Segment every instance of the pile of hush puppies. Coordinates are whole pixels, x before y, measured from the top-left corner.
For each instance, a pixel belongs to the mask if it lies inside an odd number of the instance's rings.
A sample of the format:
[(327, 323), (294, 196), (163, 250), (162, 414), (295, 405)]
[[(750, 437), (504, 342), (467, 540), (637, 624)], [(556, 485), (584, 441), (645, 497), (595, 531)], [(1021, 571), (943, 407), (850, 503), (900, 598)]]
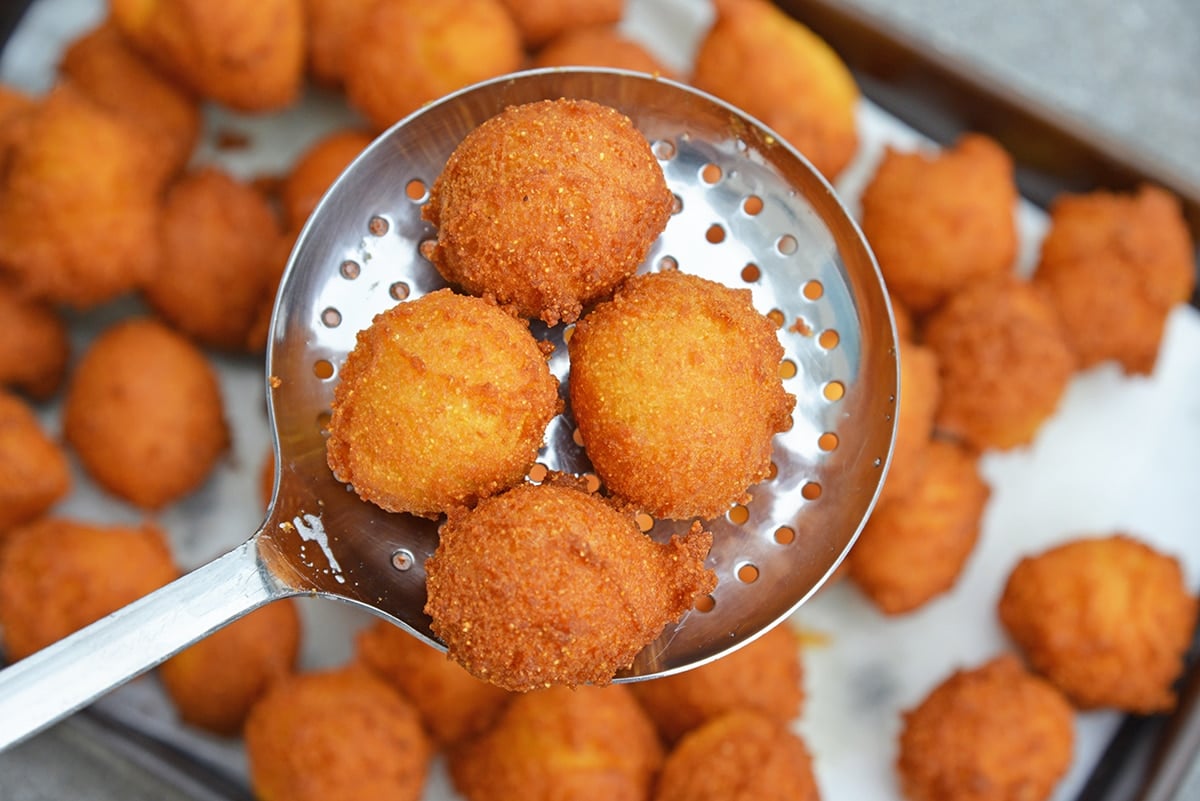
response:
[[(184, 725), (244, 742), (254, 794), (265, 801), (424, 797), (434, 757), (443, 759), (456, 791), (470, 801), (559, 798), (682, 801), (820, 798), (821, 767), (793, 726), (806, 704), (800, 638), (783, 625), (730, 656), (678, 676), (630, 685), (604, 685), (633, 651), (712, 586), (703, 562), (711, 536), (699, 525), (670, 546), (653, 545), (628, 519), (633, 508), (680, 519), (717, 516), (755, 481), (792, 406), (777, 382), (778, 343), (734, 290), (699, 285), (681, 272), (629, 278), (669, 214), (671, 199), (654, 186), (651, 156), (637, 197), (596, 195), (643, 222), (618, 270), (598, 282), (505, 285), (461, 259), (486, 208), (456, 219), (455, 192), (483, 203), (477, 182), (454, 188), (455, 161), (423, 210), (440, 237), (431, 258), (453, 288), (401, 303), (376, 324), (403, 330), (412, 347), (452, 355), (445, 332), (466, 330), (490, 345), (427, 377), (465, 405), (450, 427), (479, 426), (480, 437), (441, 443), (442, 467), (492, 464), (489, 474), (408, 476), (408, 486), (374, 485), (368, 473), (379, 451), (352, 432), (355, 356), (343, 365), (328, 454), (334, 474), (381, 507), (442, 519), (446, 548), (429, 566), (432, 612), (458, 663), (381, 620), (364, 627), (343, 667), (313, 672), (297, 665), (304, 632), (295, 603), (276, 601), (170, 659), (155, 672)], [(66, 47), (53, 90), (36, 97), (0, 84), (0, 398), (0, 646), (11, 663), (179, 576), (172, 540), (159, 517), (204, 486), (231, 450), (229, 415), (212, 356), (262, 357), (275, 290), (296, 235), (327, 187), (380, 130), (446, 92), (526, 66), (611, 65), (687, 80), (762, 119), (833, 181), (856, 156), (858, 87), (826, 43), (764, 0), (719, 0), (688, 75), (675, 75), (619, 29), (623, 0), (149, 0), (111, 0), (105, 20)], [(1030, 444), (1078, 370), (1113, 360), (1131, 375), (1153, 370), (1167, 313), (1194, 291), (1193, 246), (1176, 198), (1158, 187), (1062, 197), (1053, 208), (1033, 277), (1016, 276), (1013, 161), (991, 138), (971, 133), (941, 152), (887, 151), (862, 196), (860, 224), (879, 261), (898, 319), (903, 390), (894, 458), (880, 501), (841, 575), (886, 616), (908, 615), (951, 590), (976, 549), (990, 490), (978, 467), (981, 453)], [(895, 786), (911, 801), (1048, 799), (1072, 762), (1075, 711), (1101, 708), (1143, 713), (1170, 709), (1198, 610), (1178, 560), (1128, 531), (1083, 532), (1042, 553), (1023, 555), (1010, 572), (996, 612), (1014, 648), (945, 677), (899, 721)], [(712, 338), (711, 347), (757, 366), (761, 416), (740, 461), (710, 472), (681, 470), (680, 433), (663, 428), (635, 473), (623, 460), (638, 449), (609, 424), (633, 399), (608, 392), (624, 368), (614, 353), (634, 320), (653, 334), (653, 310), (706, 305), (744, 315), (755, 345)], [(516, 671), (510, 655), (455, 638), (494, 597), (454, 585), (456, 560), (491, 560), (475, 530), (504, 531), (491, 545), (523, 554), (533, 527), (557, 548), (571, 518), (606, 519), (602, 540), (652, 566), (634, 579), (651, 614), (635, 627), (579, 612), (578, 597), (557, 612), (607, 634), (565, 674), (544, 670), (563, 654), (542, 648)], [(320, 138), (283, 175), (248, 181), (196, 160), (206, 107), (269, 115), (293, 105), (309, 83), (343, 95), (362, 123)], [(585, 375), (572, 402), (602, 490), (563, 477), (526, 481), (545, 423), (560, 404), (523, 319), (576, 326), (568, 348)], [(62, 517), (54, 508), (86, 481), (145, 517), (137, 526)], [(72, 348), (73, 320), (99, 316), (134, 297), (140, 309)], [(511, 404), (475, 404), (499, 370), (522, 389)], [(511, 579), (527, 587), (565, 570), (566, 556), (540, 574)], [(489, 371), (458, 396), (456, 379), (481, 364)], [(506, 435), (511, 446), (469, 451)]]

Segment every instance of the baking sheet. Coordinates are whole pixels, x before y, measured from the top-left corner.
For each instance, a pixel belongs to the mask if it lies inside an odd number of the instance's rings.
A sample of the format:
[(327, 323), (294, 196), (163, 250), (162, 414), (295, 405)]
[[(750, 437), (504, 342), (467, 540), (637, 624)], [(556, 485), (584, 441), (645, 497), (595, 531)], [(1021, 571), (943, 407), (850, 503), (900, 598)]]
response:
[[(901, 619), (881, 616), (847, 581), (833, 585), (800, 610), (790, 622), (805, 632), (806, 706), (796, 727), (809, 743), (824, 798), (900, 799), (892, 768), (901, 715), (955, 668), (977, 664), (1008, 647), (993, 608), (1015, 559), (1072, 536), (1126, 531), (1184, 559), (1189, 585), (1200, 586), (1200, 541), (1192, 521), (1200, 446), (1200, 311), (1182, 306), (1171, 316), (1157, 368), (1152, 376), (1127, 378), (1112, 364), (1077, 374), (1060, 408), (1029, 447), (984, 456), (980, 467), (992, 490), (978, 546), (954, 590)], [(193, 567), (242, 542), (262, 521), (257, 475), (269, 447), (261, 359), (215, 355), (233, 438), (233, 450), (202, 489), (160, 515), (183, 567)], [(205, 143), (195, 154), (196, 163), (215, 163), (244, 178), (281, 173), (306, 147), (328, 131), (356, 120), (337, 97), (312, 91), (301, 105), (272, 117), (247, 117), (214, 109), (207, 117)], [(65, 44), (103, 18), (103, 0), (37, 0), (0, 58), (0, 80), (39, 94), (50, 87), (57, 58)], [(178, 725), (154, 678), (147, 676), (97, 702), (105, 712), (179, 746), (222, 773), (244, 781), (246, 764), (238, 743), (205, 735)], [(626, 31), (652, 48), (669, 67), (685, 72), (693, 49), (712, 17), (708, 4), (684, 0), (628, 0)], [(909, 148), (932, 146), (912, 130), (864, 100), (859, 110), (861, 153), (836, 185), (852, 210), (886, 144)], [(370, 620), (364, 613), (342, 604), (309, 600), (301, 602), (307, 631), (302, 660), (306, 668), (339, 664), (348, 654), (353, 633)], [(1076, 759), (1054, 798), (1064, 801), (1076, 794), (1120, 719), (1114, 712), (1078, 714)], [(142, 514), (95, 489), (77, 472), (75, 490), (55, 513), (101, 522), (136, 522)], [(143, 310), (133, 300), (71, 318), (75, 353), (115, 318)], [(1032, 204), (1016, 209), (1022, 240), (1019, 270), (1030, 271), (1046, 219)], [(456, 799), (439, 762), (424, 793), (427, 801)], [(251, 144), (246, 149), (222, 150), (210, 144), (226, 130), (245, 134)], [(58, 432), (58, 407), (52, 403), (41, 411), (49, 431)]]

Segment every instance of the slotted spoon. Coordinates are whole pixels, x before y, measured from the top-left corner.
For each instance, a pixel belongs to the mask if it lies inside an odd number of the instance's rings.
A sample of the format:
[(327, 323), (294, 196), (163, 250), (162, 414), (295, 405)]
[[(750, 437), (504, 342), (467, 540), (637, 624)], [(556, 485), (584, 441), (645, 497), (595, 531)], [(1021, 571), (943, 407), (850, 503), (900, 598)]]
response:
[[(382, 310), (445, 285), (420, 248), (435, 232), (419, 218), (421, 206), (449, 154), (468, 132), (509, 105), (563, 97), (591, 99), (625, 112), (650, 142), (679, 203), (642, 270), (678, 269), (751, 290), (755, 306), (775, 320), (787, 355), (780, 372), (797, 399), (792, 428), (775, 439), (773, 477), (752, 489), (753, 501), (708, 524), (716, 539), (709, 561), (720, 579), (716, 592), (644, 650), (618, 682), (665, 675), (702, 664), (745, 644), (785, 618), (816, 591), (849, 550), (871, 509), (887, 469), (895, 431), (898, 379), (895, 331), (879, 272), (857, 228), (827, 182), (796, 152), (751, 118), (712, 97), (664, 79), (612, 70), (558, 69), (515, 74), (471, 87), (419, 110), (377, 139), (330, 189), (299, 238), (278, 294), (267, 361), (269, 411), (275, 434), (276, 482), (266, 522), (246, 543), (145, 598), (0, 672), (0, 748), (21, 740), (262, 604), (290, 595), (316, 594), (367, 607), (437, 647), (425, 613), (424, 562), (437, 546), (436, 523), (366, 505), (333, 478), (326, 464), (324, 433), (338, 370), (360, 331)], [(590, 472), (568, 411), (552, 422), (536, 469)], [(563, 382), (569, 373), (562, 329), (533, 325), (534, 334), (557, 345), (551, 368)], [(688, 523), (644, 521), (649, 535), (662, 540)]]

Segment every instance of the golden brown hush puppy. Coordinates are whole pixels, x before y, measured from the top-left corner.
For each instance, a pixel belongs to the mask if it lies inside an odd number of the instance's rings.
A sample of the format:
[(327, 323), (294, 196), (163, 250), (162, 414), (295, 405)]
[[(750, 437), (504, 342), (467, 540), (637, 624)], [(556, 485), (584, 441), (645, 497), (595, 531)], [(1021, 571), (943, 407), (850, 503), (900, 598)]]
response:
[(994, 140), (979, 134), (966, 134), (953, 147), (930, 154), (888, 149), (861, 198), (861, 227), (875, 254), (890, 292), (919, 316), (936, 308), (947, 296), (977, 280), (1012, 271), (1015, 261), (1017, 241), (1015, 210), (1018, 198), (1012, 159)]
[(37, 105), (37, 101), (31, 96), (7, 84), (0, 83), (0, 177), (6, 172), (8, 159), (14, 145), (18, 143), (23, 136), (26, 129), (25, 121)]
[(71, 484), (69, 465), (65, 454), (59, 446), (46, 435), (32, 409), (17, 397), (0, 389), (0, 543), (8, 530), (37, 518), (67, 493)]
[(897, 767), (904, 794), (911, 801), (1041, 801), (1049, 797), (1071, 763), (1074, 734), (1072, 708), (1051, 684), (1027, 672), (1013, 655), (1004, 655), (973, 669), (957, 671), (936, 687), (918, 706), (905, 713)]
[(783, 354), (774, 323), (753, 308), (749, 290), (736, 290), (683, 272), (669, 271), (636, 276), (626, 282), (611, 301), (600, 305), (579, 322), (568, 344), (571, 362), (570, 397), (583, 443), (599, 476), (614, 495), (659, 518), (715, 517), (746, 496), (747, 488), (768, 475), (773, 435), (787, 429), (795, 398), (784, 390), (778, 369)]
[(284, 214), (285, 227), (290, 230), (300, 230), (321, 198), (337, 178), (349, 165), (372, 141), (372, 137), (361, 131), (346, 129), (332, 132), (323, 137), (307, 149), (295, 162), (281, 187), (280, 199)]
[(1064, 323), (1064, 331), (1084, 368), (1109, 359), (1117, 360), (1127, 373), (1150, 373), (1155, 363), (1167, 314), (1175, 305), (1187, 302), (1196, 284), (1193, 244), (1177, 198), (1158, 187), (1143, 186), (1134, 194), (1114, 194), (1103, 192), (1059, 197), (1051, 208), (1050, 228), (1042, 244), (1040, 261), (1033, 280), (1047, 292)]
[(266, 694), (253, 706), (245, 724), (244, 739), (254, 796), (262, 801), (362, 801), (366, 799), (388, 799), (392, 801), (418, 801), (421, 797), (432, 748), (411, 705), (396, 691), (361, 667), (352, 667), (333, 671), (292, 675), (272, 684)]
[(953, 586), (977, 542), (981, 519), (990, 491), (978, 472), (978, 457), (974, 452), (955, 442), (941, 439), (930, 442), (912, 491), (880, 502), (848, 557), (849, 575), (877, 608), (888, 615), (912, 611)]
[(1175, 705), (1174, 680), (1180, 675), (1197, 617), (1197, 599), (1187, 589), (1179, 561), (1125, 535), (1072, 540), (1020, 561), (1010, 574), (998, 607), (1000, 620), (1014, 641), (1023, 649), (1033, 668), (1059, 687), (1079, 709), (1110, 707), (1141, 714), (1169, 710)]
[(107, 21), (70, 44), (65, 52), (60, 65), (61, 73), (97, 104), (128, 120), (154, 138), (161, 153), (161, 163), (165, 175), (174, 175), (186, 165), (199, 136), (201, 125), (201, 114), (195, 97), (155, 68), (134, 49), (111, 21)]
[(572, 689), (558, 687), (516, 695), (493, 728), (476, 740), (450, 753), (450, 770), (456, 788), (469, 801), (553, 801), (560, 798), (576, 801), (647, 801), (654, 776), (662, 764), (663, 752), (651, 723), (624, 686), (593, 687), (585, 686)]
[(0, 319), (5, 321), (5, 335), (0, 340), (0, 384), (20, 391), (36, 400), (47, 400), (56, 393), (65, 374), (70, 353), (70, 345), (65, 322), (50, 304), (25, 297), (7, 282), (0, 281)]
[(921, 473), (922, 465), (934, 427), (934, 421), (940, 399), (940, 382), (937, 359), (933, 351), (921, 345), (902, 340), (899, 345), (900, 361), (900, 384), (901, 390), (897, 415), (896, 433), (892, 457), (886, 480), (880, 492), (879, 501), (907, 496), (916, 490)]
[(489, 727), (512, 697), (510, 693), (474, 677), (440, 651), (426, 644), (389, 621), (378, 621), (362, 631), (356, 639), (356, 652), (362, 663), (401, 692), (414, 706), (435, 743), (441, 746), (449, 746), (479, 734)]
[(577, 320), (583, 306), (609, 295), (617, 284), (634, 273), (667, 223), (674, 200), (648, 142), (624, 114), (591, 101), (562, 99), (513, 106), (474, 129), (455, 149), (433, 187), (422, 217), (438, 227), (436, 245), (429, 256), (443, 277), (472, 294), (493, 298), (502, 305), (513, 305), (522, 316), (540, 318), (549, 325)]
[(596, 25), (571, 29), (551, 40), (536, 54), (532, 66), (537, 68), (575, 66), (588, 66), (617, 68), (643, 72), (650, 74), (671, 77), (671, 72), (648, 50), (639, 43), (625, 36), (617, 28), (606, 25)]
[(335, 393), (327, 446), (328, 462), (337, 480), (350, 483), (359, 496), (387, 510), (434, 517), (453, 506), (467, 505), (521, 482), (537, 456), (548, 422), (560, 409), (556, 383), (540, 347), (524, 323), (486, 301), (441, 290), (381, 312), (358, 336), (357, 344), (344, 363)]
[(76, 367), (68, 389), (63, 414), (64, 436), (92, 478), (112, 493), (142, 508), (157, 509), (200, 486), (230, 443), (215, 369), (195, 345), (157, 321), (135, 318), (118, 322), (94, 339)]
[(304, 0), (309, 73), (316, 83), (331, 88), (339, 88), (344, 80), (347, 54), (357, 44), (353, 37), (359, 22), (376, 0)]
[(836, 53), (813, 32), (766, 0), (725, 0), (717, 3), (717, 19), (700, 44), (694, 63), (692, 83), (757, 117), (796, 148), (825, 176), (833, 181), (854, 156), (859, 146), (855, 115), (860, 92), (849, 71)]
[(278, 240), (282, 235), (276, 216), (268, 201), (257, 189), (214, 167), (202, 167), (181, 177), (168, 191), (161, 216), (161, 264), (142, 288), (149, 305), (167, 322), (202, 345), (231, 350), (243, 350), (263, 299), (274, 286)]
[(20, 660), (174, 580), (180, 574), (172, 559), (164, 533), (155, 526), (101, 526), (63, 519), (45, 518), (12, 531), (0, 553), (0, 616), (5, 654), (10, 661)]
[(664, 741), (672, 744), (688, 732), (723, 714), (739, 710), (754, 711), (785, 724), (799, 716), (804, 695), (802, 666), (796, 633), (789, 625), (780, 624), (750, 644), (726, 656), (697, 668), (663, 678), (631, 684), (630, 689), (651, 717)]
[(386, 129), (424, 104), (471, 84), (517, 70), (525, 59), (516, 26), (500, 0), (440, 0), (434, 4), (424, 0), (376, 0), (358, 20), (344, 62), (346, 95), (351, 105), (363, 113), (377, 130)]
[(292, 673), (299, 653), (301, 630), (300, 618), (294, 600), (283, 599), (256, 610), (210, 635), (163, 663), (159, 669), (159, 675), (168, 696), (183, 721), (221, 736), (234, 736), (239, 733), (251, 707), (267, 690), (271, 684)]
[(237, 0), (112, 0), (110, 7), (113, 21), (138, 51), (197, 94), (240, 111), (261, 112), (282, 109), (298, 98), (303, 81), (306, 50), (303, 0), (259, 0), (250, 4)]
[(139, 286), (157, 265), (157, 231), (162, 172), (152, 139), (143, 130), (103, 109), (69, 85), (59, 85), (23, 122), (24, 132), (10, 152), (2, 189), (5, 201), (0, 204), (0, 272), (8, 272), (28, 294), (79, 308), (93, 307)]
[(600, 498), (570, 486), (525, 484), (482, 502), (472, 511), (452, 511), (442, 529), (435, 554), (426, 562), (429, 613), (433, 632), (448, 646), (448, 654), (477, 677), (515, 692), (556, 684), (607, 684), (621, 668), (628, 667), (641, 649), (691, 609), (697, 597), (715, 588), (716, 576), (703, 565), (713, 538), (696, 524), (686, 536), (673, 536), (668, 544), (658, 544), (641, 532), (631, 516), (617, 511)]
[(924, 329), (924, 342), (937, 356), (941, 386), (941, 399), (935, 424), (938, 429), (962, 438), (979, 449), (1015, 447), (1032, 441), (1042, 423), (1054, 413), (1076, 367), (1076, 360), (1064, 336), (1054, 308), (1037, 288), (1009, 274), (971, 284), (956, 293), (929, 318)]
[(654, 801), (818, 801), (820, 795), (808, 750), (803, 741), (776, 718), (752, 710), (727, 712), (686, 735), (667, 757), (652, 797)]
[(537, 48), (558, 36), (584, 26), (614, 24), (621, 20), (624, 9), (624, 0), (501, 0), (516, 21), (525, 45), (530, 48)]

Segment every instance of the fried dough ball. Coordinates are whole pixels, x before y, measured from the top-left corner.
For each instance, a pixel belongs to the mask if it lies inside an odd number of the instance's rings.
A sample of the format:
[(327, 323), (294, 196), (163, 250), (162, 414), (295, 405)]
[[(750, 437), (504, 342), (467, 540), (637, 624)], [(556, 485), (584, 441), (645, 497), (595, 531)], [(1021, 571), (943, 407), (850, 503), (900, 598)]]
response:
[(663, 762), (663, 753), (652, 724), (623, 685), (602, 687), (584, 686), (573, 689), (558, 687), (516, 695), (495, 726), (480, 738), (451, 753), (450, 770), (456, 788), (469, 801), (554, 801), (561, 798), (576, 801), (648, 801), (654, 776)]
[(613, 24), (620, 22), (624, 9), (624, 0), (501, 0), (514, 19), (527, 47), (536, 48), (579, 27)]
[(29, 294), (78, 308), (89, 308), (136, 288), (154, 270), (158, 258), (156, 238), (162, 170), (151, 137), (124, 119), (107, 112), (69, 85), (59, 85), (23, 122), (23, 133), (8, 156), (8, 167), (2, 187), (4, 202), (0, 204), (0, 271), (8, 272)]
[(686, 735), (668, 756), (658, 779), (653, 801), (818, 801), (820, 794), (813, 771), (811, 757), (802, 739), (774, 717), (748, 710), (729, 712), (713, 719)]
[(880, 501), (849, 556), (849, 575), (879, 610), (891, 616), (911, 611), (952, 588), (977, 542), (982, 514), (991, 491), (978, 472), (978, 455), (956, 442), (938, 439), (930, 442), (911, 493)]
[(1013, 655), (1002, 655), (974, 669), (957, 671), (935, 688), (917, 707), (905, 713), (897, 768), (905, 797), (913, 801), (1039, 801), (1049, 797), (1071, 763), (1074, 737), (1073, 711), (1061, 694), (1050, 683), (1028, 673)]
[(985, 278), (1011, 272), (1016, 261), (1017, 233), (1014, 212), (1018, 198), (1012, 159), (996, 141), (979, 134), (966, 134), (953, 147), (933, 153), (903, 152), (889, 147), (861, 198), (863, 231), (874, 252), (890, 292), (918, 316), (931, 311), (958, 290)]
[(673, 536), (668, 544), (657, 544), (639, 530), (631, 515), (621, 513), (599, 498), (571, 486), (525, 484), (481, 503), (472, 511), (453, 511), (441, 529), (438, 547), (426, 564), (428, 596), (426, 607), (434, 633), (448, 646), (448, 654), (475, 676), (509, 690), (522, 691), (554, 684), (606, 684), (664, 629), (691, 609), (696, 598), (716, 588), (715, 574), (703, 566), (713, 538), (696, 523), (686, 536)]
[(687, 733), (726, 713), (738, 710), (754, 711), (785, 724), (799, 716), (804, 696), (803, 671), (796, 634), (787, 624), (775, 627), (755, 641), (731, 654), (697, 668), (662, 678), (631, 684), (630, 689), (649, 714), (665, 743), (674, 743)]
[(397, 626), (381, 620), (361, 632), (356, 639), (356, 651), (363, 664), (398, 690), (413, 704), (435, 743), (441, 746), (450, 746), (480, 734), (492, 724), (513, 695), (474, 677), (440, 651), (424, 643)]
[(425, 104), (468, 85), (520, 69), (524, 57), (517, 28), (500, 0), (440, 0), (434, 4), (424, 0), (376, 0), (358, 20), (343, 65), (346, 94), (351, 105), (363, 113), (377, 130), (385, 129)]
[(37, 101), (31, 96), (11, 86), (0, 82), (0, 193), (4, 193), (5, 175), (8, 169), (8, 164), (14, 149), (26, 135), (29, 119), (37, 106)]
[(617, 28), (605, 24), (571, 29), (556, 37), (537, 53), (532, 66), (537, 68), (571, 66), (589, 66), (619, 68), (670, 77), (672, 72), (661, 64), (655, 56), (638, 42), (623, 35)]
[(368, 133), (345, 128), (326, 135), (315, 143), (297, 159), (281, 186), (280, 198), (284, 213), (285, 225), (290, 230), (299, 231), (327, 190), (356, 157), (373, 141)]
[(636, 276), (625, 283), (611, 302), (600, 305), (579, 322), (568, 344), (571, 362), (570, 397), (583, 443), (599, 476), (614, 495), (659, 518), (714, 517), (747, 495), (747, 488), (768, 475), (773, 435), (788, 428), (795, 397), (785, 392), (778, 372), (783, 353), (774, 324), (752, 307), (748, 290), (737, 290), (681, 272), (669, 271)]
[(50, 304), (24, 297), (12, 286), (0, 280), (0, 319), (4, 320), (5, 334), (0, 340), (0, 384), (19, 390), (35, 400), (47, 400), (56, 393), (65, 374), (70, 353), (70, 345), (66, 324)]
[(931, 349), (902, 339), (899, 346), (901, 395), (897, 412), (896, 435), (891, 464), (879, 497), (880, 501), (908, 496), (917, 490), (929, 441), (934, 429), (934, 421), (940, 399), (940, 383), (937, 358)]
[(0, 389), (0, 543), (9, 529), (36, 519), (67, 493), (71, 484), (69, 465), (65, 454), (59, 446), (46, 435), (32, 409), (17, 397)]
[(1096, 193), (1061, 196), (1051, 208), (1050, 228), (1042, 244), (1040, 261), (1033, 280), (1047, 292), (1063, 320), (1065, 333), (1084, 368), (1109, 359), (1117, 360), (1128, 374), (1149, 373), (1155, 364), (1167, 314), (1177, 304), (1186, 303), (1195, 287), (1196, 277), (1193, 244), (1177, 198), (1162, 189), (1146, 185), (1133, 194)]
[(221, 394), (215, 370), (195, 345), (155, 320), (131, 318), (117, 323), (95, 338), (78, 364), (67, 391), (63, 415), (64, 436), (92, 478), (115, 495), (146, 509), (158, 509), (201, 485), (230, 441), (223, 414)]
[(278, 239), (283, 235), (270, 203), (257, 189), (214, 167), (201, 167), (183, 176), (169, 189), (161, 216), (161, 265), (142, 289), (147, 302), (164, 320), (202, 345), (231, 350), (244, 350), (263, 298), (274, 293)]
[(1040, 290), (1012, 275), (1002, 275), (961, 289), (930, 317), (924, 330), (924, 342), (937, 355), (941, 385), (941, 400), (936, 421), (937, 429), (966, 440), (980, 450), (991, 448), (1003, 449), (1031, 442), (1043, 421), (1054, 413), (1077, 364), (1064, 336), (1056, 312)]
[(560, 407), (556, 382), (538, 345), (524, 323), (483, 300), (440, 290), (377, 315), (370, 327), (359, 333), (356, 346), (346, 359), (335, 393), (327, 446), (328, 462), (337, 480), (350, 483), (359, 496), (387, 510), (434, 517), (452, 507), (471, 503), (520, 483), (535, 460), (547, 426)]
[(590, 101), (564, 99), (513, 106), (477, 127), (457, 146), (434, 185), (421, 216), (438, 227), (436, 244), (429, 256), (443, 277), (472, 294), (493, 298), (503, 305), (513, 305), (523, 317), (539, 317), (549, 325), (577, 320), (584, 305), (608, 296), (617, 284), (635, 272), (669, 219), (674, 200), (648, 142), (624, 114)]
[(259, 0), (250, 4), (239, 0), (111, 0), (110, 7), (114, 23), (140, 52), (197, 94), (243, 112), (267, 112), (281, 109), (296, 101), (302, 88), (306, 50), (303, 0)]
[(133, 48), (110, 19), (73, 42), (65, 52), (60, 67), (62, 74), (98, 105), (128, 120), (154, 138), (159, 149), (164, 176), (174, 175), (186, 165), (200, 134), (201, 116), (197, 101), (191, 94), (154, 67)]
[(1008, 578), (998, 609), (1001, 622), (1035, 669), (1060, 688), (1079, 709), (1110, 707), (1144, 715), (1171, 709), (1177, 701), (1172, 685), (1181, 673), (1197, 617), (1197, 598), (1188, 591), (1179, 561), (1127, 535), (1076, 539), (1020, 561)]
[(168, 696), (185, 722), (222, 736), (235, 736), (240, 732), (251, 707), (267, 691), (271, 684), (291, 674), (295, 667), (300, 645), (301, 625), (294, 600), (283, 599), (256, 610), (210, 635), (163, 663), (159, 669), (159, 675)]
[(757, 117), (790, 143), (830, 180), (834, 179), (857, 153), (858, 141), (855, 113), (860, 94), (851, 73), (836, 53), (812, 31), (765, 0), (727, 0), (717, 3), (717, 20), (702, 41), (695, 59), (692, 83)]
[(360, 20), (378, 0), (304, 0), (307, 24), (306, 33), (309, 71), (315, 82), (330, 88), (340, 88), (345, 78), (347, 57), (350, 50), (357, 45), (354, 35)]
[(398, 692), (360, 666), (324, 672), (296, 674), (276, 682), (252, 708), (244, 729), (244, 739), (254, 796), (262, 801), (362, 801), (366, 799), (388, 799), (392, 801), (418, 801), (421, 797), (432, 749), (414, 709)]
[(11, 532), (0, 555), (0, 626), (3, 630), (5, 656), (11, 661), (22, 659), (174, 580), (180, 574), (172, 559), (164, 532), (154, 525), (130, 526), (102, 526), (56, 518), (44, 518)]

